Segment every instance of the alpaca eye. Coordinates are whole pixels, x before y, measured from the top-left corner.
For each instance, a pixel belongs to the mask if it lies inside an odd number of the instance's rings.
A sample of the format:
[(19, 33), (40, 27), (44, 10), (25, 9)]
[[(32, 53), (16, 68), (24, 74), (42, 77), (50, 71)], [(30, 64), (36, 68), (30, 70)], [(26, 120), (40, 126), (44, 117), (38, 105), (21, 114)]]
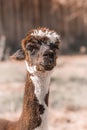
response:
[(31, 55), (34, 55), (36, 51), (36, 48), (33, 46), (29, 46), (28, 49), (30, 51)]
[(51, 43), (50, 44), (50, 48), (55, 50), (58, 49), (58, 45)]
[(30, 54), (33, 55), (35, 54), (38, 48), (38, 47), (32, 44), (33, 45), (27, 44), (26, 47), (27, 50), (30, 51)]
[(33, 51), (34, 47), (31, 45), (27, 46), (26, 45), (26, 49), (30, 51)]

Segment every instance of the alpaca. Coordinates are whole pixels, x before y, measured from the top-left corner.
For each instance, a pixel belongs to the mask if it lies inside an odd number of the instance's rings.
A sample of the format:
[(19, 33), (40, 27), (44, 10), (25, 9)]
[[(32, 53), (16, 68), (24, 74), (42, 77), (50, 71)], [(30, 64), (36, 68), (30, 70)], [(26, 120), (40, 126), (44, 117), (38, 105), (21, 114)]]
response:
[(0, 122), (0, 130), (47, 130), (47, 120), (48, 106), (49, 90), (50, 76), (54, 67), (56, 66), (57, 52), (59, 48), (60, 39), (58, 34), (55, 31), (47, 29), (48, 28), (40, 28), (36, 29), (30, 30), (26, 37), (22, 40), (21, 47), (23, 49), (19, 49), (15, 54), (13, 54), (12, 58), (18, 60), (25, 60), (25, 62), (27, 70), (27, 75), (26, 79), (24, 96), (22, 113), (18, 121), (13, 122), (6, 120), (1, 119)]

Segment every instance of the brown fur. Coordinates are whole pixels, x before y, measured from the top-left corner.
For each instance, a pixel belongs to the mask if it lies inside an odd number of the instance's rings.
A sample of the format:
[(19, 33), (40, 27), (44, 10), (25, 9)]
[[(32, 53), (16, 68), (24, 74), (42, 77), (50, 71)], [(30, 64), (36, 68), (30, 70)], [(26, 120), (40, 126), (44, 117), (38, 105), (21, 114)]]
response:
[(39, 107), (40, 114), (43, 114), (45, 109), (43, 105), (40, 104)]
[(24, 100), (23, 107), (23, 111), (21, 116), (21, 120), (22, 120), (24, 125), (29, 127), (27, 128), (30, 130), (32, 130), (41, 124), (41, 120), (40, 116), (39, 105), (38, 101), (34, 93), (34, 85), (33, 85), (31, 80), (30, 77), (29, 73), (28, 72), (27, 77), (25, 88)]

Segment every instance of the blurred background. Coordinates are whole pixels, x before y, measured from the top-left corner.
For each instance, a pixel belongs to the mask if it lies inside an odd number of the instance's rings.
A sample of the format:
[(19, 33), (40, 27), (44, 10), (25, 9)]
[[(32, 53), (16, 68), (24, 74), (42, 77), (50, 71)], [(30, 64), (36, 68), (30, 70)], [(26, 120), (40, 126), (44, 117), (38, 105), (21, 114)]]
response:
[(48, 0), (0, 0), (0, 117), (15, 120), (19, 117), (22, 109), (22, 102), (24, 90), (24, 85), (26, 74), (26, 68), (24, 63), (20, 62), (13, 62), (9, 60), (9, 56), (15, 52), (20, 46), (21, 40), (25, 37), (27, 33), (30, 29), (39, 27), (39, 26), (48, 28), (53, 29), (57, 31), (61, 37), (62, 43), (60, 46), (60, 55), (57, 61), (57, 65), (52, 75), (51, 82), (50, 96), (49, 125), (49, 130), (76, 130), (74, 129), (83, 130), (87, 130), (87, 66), (87, 9), (87, 0)]

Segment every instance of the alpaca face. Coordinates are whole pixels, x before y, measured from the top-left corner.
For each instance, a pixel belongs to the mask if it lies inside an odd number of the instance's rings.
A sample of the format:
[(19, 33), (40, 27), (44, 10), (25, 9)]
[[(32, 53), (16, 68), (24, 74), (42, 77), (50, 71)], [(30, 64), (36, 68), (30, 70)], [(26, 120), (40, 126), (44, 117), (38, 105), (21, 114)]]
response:
[(36, 66), (36, 67), (38, 71), (45, 70), (49, 70), (53, 69), (53, 68), (56, 64), (57, 53), (58, 47), (56, 43), (52, 43), (48, 42), (48, 38), (45, 38), (45, 40), (41, 38), (42, 39), (37, 40), (39, 39), (37, 38), (36, 42), (33, 42), (33, 39), (32, 42), (29, 42), (29, 40), (27, 44), (26, 42), (25, 49), (24, 48), (26, 56), (25, 58), (29, 66)]
[(22, 48), (21, 52), (23, 55), (23, 56), (20, 54), (22, 59), (25, 59), (27, 63), (30, 66), (28, 67), (32, 67), (35, 66), (38, 71), (48, 71), (53, 69), (56, 64), (57, 53), (59, 46), (59, 41), (60, 43), (59, 36), (56, 32), (49, 30), (45, 28), (38, 28), (40, 29), (36, 29), (29, 32), (25, 39), (23, 39), (22, 44)]

